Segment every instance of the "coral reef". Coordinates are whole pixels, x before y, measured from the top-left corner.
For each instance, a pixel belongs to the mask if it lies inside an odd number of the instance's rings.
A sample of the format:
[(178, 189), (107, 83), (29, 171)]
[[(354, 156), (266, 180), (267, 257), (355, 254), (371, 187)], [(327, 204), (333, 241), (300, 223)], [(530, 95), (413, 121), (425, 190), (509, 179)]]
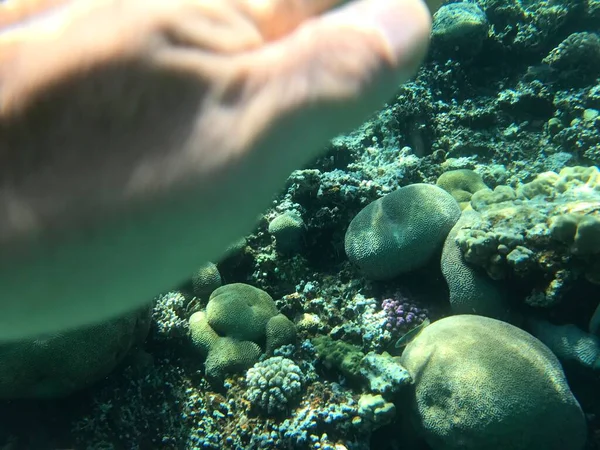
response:
[(581, 278), (596, 284), (600, 262), (600, 190), (600, 173), (596, 167), (567, 167), (558, 173), (546, 172), (539, 175), (532, 181), (521, 186), (515, 191), (506, 186), (497, 188), (493, 191), (480, 191), (473, 196), (471, 204), (478, 214), (471, 214), (471, 219), (464, 223), (456, 233), (456, 241), (467, 263), (484, 268), (489, 276), (495, 280), (516, 278), (529, 287), (529, 293), (525, 300), (529, 305), (545, 307), (557, 304), (569, 289)]
[(407, 332), (424, 321), (427, 317), (428, 312), (427, 310), (409, 302), (407, 298), (399, 296), (395, 298), (387, 298), (382, 301), (382, 309), (385, 313), (385, 327), (392, 333), (394, 337), (398, 337)]
[(442, 189), (428, 184), (413, 184), (393, 192), (371, 203), (359, 212), (349, 225), (345, 239), (345, 248), (349, 259), (360, 267), (361, 271), (370, 278), (378, 280), (388, 279), (424, 266), (441, 245), (447, 234), (460, 215), (460, 208), (452, 196)]
[(279, 312), (272, 298), (265, 292), (252, 286), (241, 283), (234, 283), (217, 288), (211, 295), (205, 311), (198, 311), (191, 316), (189, 322), (190, 333), (193, 344), (206, 359), (206, 373), (210, 378), (220, 380), (227, 373), (240, 371), (252, 366), (263, 352), (259, 344), (263, 344), (267, 352), (271, 353), (277, 347), (294, 342), (296, 335), (295, 325)]
[(485, 274), (468, 264), (457, 241), (458, 233), (465, 227), (470, 227), (472, 223), (478, 219), (479, 214), (469, 208), (463, 212), (460, 218), (448, 235), (445, 242), (441, 258), (441, 270), (449, 290), (449, 300), (454, 314), (477, 314), (495, 318), (501, 320), (510, 320), (510, 309), (504, 287), (490, 280)]
[[(410, 415), (425, 429), (430, 448), (522, 448), (574, 448), (580, 446), (582, 417), (570, 390), (582, 406), (590, 431), (585, 450), (600, 450), (600, 409), (597, 358), (600, 323), (600, 263), (598, 166), (600, 162), (600, 75), (599, 70), (600, 0), (523, 1), (519, 0), (476, 0), (472, 2), (452, 1), (441, 7), (435, 17), (429, 56), (414, 78), (400, 87), (392, 99), (357, 129), (333, 139), (313, 162), (293, 172), (250, 234), (231, 245), (221, 260), (200, 266), (194, 278), (166, 293), (157, 293), (148, 340), (132, 345), (118, 333), (89, 335), (88, 345), (76, 346), (64, 336), (49, 336), (3, 358), (0, 385), (9, 390), (32, 379), (29, 388), (70, 395), (59, 400), (0, 402), (0, 444), (3, 448), (174, 449), (388, 450), (428, 447), (410, 428)], [(533, 333), (562, 361), (569, 386), (555, 360), (539, 342), (509, 325), (462, 325), (435, 336), (449, 314), (476, 314), (502, 319)], [(122, 342), (115, 361), (103, 367), (85, 359), (88, 348), (99, 350), (108, 341)], [(394, 349), (394, 342), (426, 317), (433, 321), (405, 349)], [(286, 401), (286, 370), (302, 377), (301, 390)], [(81, 356), (83, 382), (69, 385), (69, 365)], [(534, 408), (550, 375), (557, 383), (542, 396), (548, 408)], [(31, 360), (36, 359), (35, 377), (14, 377)], [(211, 292), (226, 282), (221, 299), (207, 306)], [(406, 192), (436, 193), (408, 202)], [(467, 429), (471, 439), (454, 445)], [(506, 443), (515, 428), (520, 441)], [(557, 415), (555, 406), (561, 396), (565, 403)], [(432, 358), (427, 368), (416, 355)], [(239, 282), (252, 287), (235, 290)]]
[(159, 295), (156, 299), (152, 314), (152, 318), (150, 334), (153, 339), (159, 341), (168, 341), (172, 339), (182, 338), (186, 338), (189, 330), (188, 323), (188, 310), (189, 302), (182, 293), (175, 291), (164, 294)]
[(292, 401), (300, 395), (304, 381), (304, 375), (300, 367), (291, 360), (280, 356), (274, 356), (258, 363), (248, 370), (246, 374), (246, 382), (247, 386), (246, 397), (254, 408), (268, 415), (274, 415), (285, 411), (290, 408)]
[(288, 253), (298, 249), (301, 243), (302, 233), (305, 226), (300, 216), (291, 212), (287, 212), (277, 216), (269, 223), (268, 231), (275, 239), (277, 249), (282, 252)]
[(463, 209), (470, 203), (471, 198), (474, 193), (489, 187), (484, 182), (480, 175), (473, 171), (468, 169), (458, 169), (445, 172), (437, 179), (436, 184), (437, 185), (451, 194)]
[(210, 296), (211, 293), (222, 285), (222, 280), (217, 265), (209, 262), (200, 267), (193, 275), (191, 279), (192, 288), (194, 295), (203, 298)]
[(507, 323), (476, 315), (457, 315), (440, 320), (425, 328), (413, 342), (408, 345), (400, 359), (415, 381), (415, 393), (412, 415), (433, 450), (463, 449), (560, 450), (582, 450), (586, 439), (586, 422), (580, 406), (570, 390), (560, 364), (552, 352), (531, 335)]
[(42, 336), (36, 339), (5, 343), (0, 344), (0, 398), (5, 399), (63, 397), (89, 386), (109, 374), (127, 355), (130, 350), (144, 341), (149, 330), (152, 307), (148, 306), (142, 309), (103, 323), (61, 333)]

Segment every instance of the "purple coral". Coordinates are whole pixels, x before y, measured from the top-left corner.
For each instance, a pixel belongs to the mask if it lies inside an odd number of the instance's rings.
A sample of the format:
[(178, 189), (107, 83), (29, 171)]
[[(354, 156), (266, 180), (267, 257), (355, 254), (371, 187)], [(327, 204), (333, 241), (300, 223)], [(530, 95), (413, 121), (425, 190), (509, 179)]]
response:
[(427, 318), (428, 314), (427, 309), (422, 308), (412, 303), (403, 295), (399, 295), (394, 298), (387, 298), (382, 301), (382, 308), (385, 313), (386, 319), (385, 328), (395, 335), (402, 335), (421, 323)]

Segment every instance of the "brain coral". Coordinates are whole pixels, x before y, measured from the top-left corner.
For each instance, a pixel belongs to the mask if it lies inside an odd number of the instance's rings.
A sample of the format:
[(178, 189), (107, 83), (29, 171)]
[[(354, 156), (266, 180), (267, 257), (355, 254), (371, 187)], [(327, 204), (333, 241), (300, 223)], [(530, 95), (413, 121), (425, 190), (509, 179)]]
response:
[(206, 308), (207, 319), (212, 328), (219, 334), (238, 339), (255, 341), (264, 337), (267, 323), (271, 318), (279, 314), (277, 307), (269, 294), (262, 290), (243, 283), (233, 283), (221, 287), (212, 292)]
[(191, 281), (194, 295), (201, 297), (207, 297), (216, 289), (222, 285), (222, 281), (220, 273), (217, 266), (214, 263), (208, 262), (198, 269), (193, 275)]
[(291, 343), (296, 339), (296, 326), (285, 316), (279, 312), (272, 298), (264, 291), (244, 283), (234, 283), (217, 288), (211, 295), (205, 311), (201, 311), (192, 315), (189, 321), (190, 334), (194, 345), (206, 359), (205, 366), (207, 375), (212, 378), (221, 379), (225, 373), (237, 372), (250, 367), (257, 361), (263, 351), (262, 346), (268, 354), (279, 346)]
[(437, 185), (452, 195), (460, 205), (463, 210), (469, 203), (473, 194), (481, 190), (488, 188), (479, 174), (469, 169), (458, 169), (445, 172), (437, 179), (436, 184)]
[(586, 422), (579, 404), (570, 391), (560, 364), (552, 352), (537, 339), (520, 329), (500, 321), (480, 316), (458, 315), (439, 320), (423, 330), (405, 350), (400, 360), (415, 381), (415, 393), (412, 413), (414, 421), (433, 450), (582, 450), (586, 439)]
[(0, 399), (63, 397), (88, 386), (108, 375), (127, 354), (132, 347), (143, 342), (149, 330), (152, 307), (146, 307), (142, 309), (103, 323), (34, 339), (0, 344)]
[(461, 212), (459, 205), (451, 195), (437, 186), (420, 183), (401, 188), (369, 204), (358, 213), (351, 222), (345, 236), (345, 248), (348, 258), (360, 268), (365, 275), (373, 279), (388, 279), (421, 267), (426, 264), (439, 248), (450, 230), (459, 217)]
[(510, 315), (508, 306), (506, 293), (500, 285), (487, 277), (485, 273), (477, 268), (470, 265), (466, 262), (457, 241), (457, 234), (462, 228), (470, 225), (479, 217), (479, 213), (467, 208), (448, 235), (444, 244), (441, 259), (441, 271), (448, 285), (452, 310), (456, 314), (477, 314), (495, 318), (501, 320), (509, 320)]
[(268, 230), (271, 235), (275, 237), (276, 241), (276, 248), (283, 253), (290, 252), (297, 250), (300, 246), (302, 235), (305, 225), (300, 216), (294, 212), (286, 212), (276, 217), (269, 223)]

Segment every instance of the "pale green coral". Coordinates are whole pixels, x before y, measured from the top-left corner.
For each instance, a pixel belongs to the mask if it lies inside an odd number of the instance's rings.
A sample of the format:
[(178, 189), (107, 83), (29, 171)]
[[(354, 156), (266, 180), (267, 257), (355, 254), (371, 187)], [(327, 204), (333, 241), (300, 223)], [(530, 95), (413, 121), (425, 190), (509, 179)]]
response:
[(152, 308), (149, 306), (142, 309), (112, 320), (91, 326), (16, 342), (0, 344), (0, 399), (63, 397), (89, 386), (107, 376), (135, 345), (143, 343), (149, 330)]
[(426, 264), (440, 248), (446, 236), (460, 215), (460, 207), (451, 195), (437, 186), (420, 183), (401, 188), (371, 203), (358, 213), (351, 222), (345, 236), (345, 249), (349, 259), (358, 266), (365, 275), (373, 279), (388, 279), (421, 267)]
[(531, 333), (539, 339), (552, 350), (555, 355), (562, 361), (575, 363), (587, 368), (598, 370), (600, 369), (600, 339), (592, 334), (587, 333), (576, 326), (572, 324), (560, 325), (555, 325), (543, 320), (531, 320), (528, 322)]
[(217, 266), (214, 263), (208, 262), (198, 269), (193, 275), (191, 281), (194, 295), (203, 298), (208, 296), (216, 289), (222, 285), (222, 281), (220, 273)]
[(261, 349), (256, 343), (249, 341), (242, 341), (226, 337), (222, 337), (215, 341), (205, 360), (205, 371), (208, 378), (218, 380), (222, 379), (225, 374), (241, 372), (247, 369), (257, 362), (261, 354)]
[(494, 190), (488, 189), (481, 189), (474, 193), (471, 198), (471, 205), (473, 209), (480, 211), (490, 205), (513, 200), (516, 198), (516, 194), (514, 190), (508, 186), (501, 185), (496, 187)]
[(294, 342), (296, 339), (297, 330), (295, 324), (282, 314), (277, 314), (269, 319), (266, 325), (265, 331), (266, 345), (266, 354), (272, 354), (274, 350), (280, 347)]
[(560, 364), (550, 350), (534, 337), (518, 328), (497, 320), (474, 315), (458, 315), (439, 320), (424, 329), (404, 351), (401, 361), (413, 378), (415, 391), (412, 407), (413, 420), (433, 450), (581, 450), (586, 440), (586, 422), (580, 406), (570, 390)]
[(235, 283), (220, 287), (212, 293), (205, 311), (201, 311), (192, 315), (189, 322), (190, 333), (193, 344), (206, 359), (205, 366), (207, 375), (219, 379), (226, 373), (235, 372), (249, 368), (255, 363), (263, 352), (261, 344), (268, 354), (280, 346), (292, 343), (295, 339), (296, 333), (295, 325), (282, 314), (280, 314), (272, 298), (265, 292), (252, 286), (240, 283)]
[(595, 254), (600, 253), (600, 216), (594, 216), (570, 213), (563, 215), (555, 216), (550, 218), (549, 223), (551, 233), (554, 238), (566, 244), (570, 245), (570, 249), (574, 254), (583, 255)]
[(271, 235), (275, 237), (276, 249), (284, 253), (288, 253), (298, 249), (300, 245), (303, 232), (305, 225), (299, 214), (292, 212), (287, 212), (277, 216), (269, 223), (268, 230)]
[(475, 193), (483, 189), (488, 189), (488, 187), (483, 181), (480, 175), (469, 169), (458, 169), (445, 172), (437, 179), (436, 184), (443, 189), (451, 194), (463, 209), (468, 206), (474, 193)]
[(460, 2), (442, 6), (434, 15), (434, 21), (432, 29), (432, 38), (435, 50), (450, 53), (455, 57), (470, 57), (477, 53), (480, 49), (488, 34), (489, 25), (485, 14), (477, 4), (466, 2)]
[(452, 310), (456, 314), (477, 314), (504, 320), (508, 320), (511, 316), (506, 293), (501, 285), (495, 283), (477, 268), (468, 264), (457, 241), (457, 236), (463, 227), (467, 227), (479, 220), (480, 214), (470, 209), (463, 211), (462, 216), (447, 236), (443, 249), (441, 259), (441, 271), (448, 285)]
[(212, 292), (206, 308), (207, 319), (211, 326), (217, 333), (242, 340), (258, 340), (264, 337), (267, 322), (279, 312), (273, 300), (269, 294), (262, 290), (243, 283), (233, 283), (221, 287)]
[(208, 322), (205, 311), (200, 311), (195, 313), (190, 317), (189, 324), (190, 334), (193, 345), (205, 359), (205, 372), (209, 378), (219, 380), (223, 378), (225, 374), (238, 372), (247, 369), (257, 362), (262, 352), (260, 348), (256, 343), (249, 341), (244, 341), (224, 336), (219, 336), (213, 329)]
[(376, 429), (388, 424), (394, 420), (396, 415), (396, 408), (394, 404), (390, 402), (386, 402), (384, 398), (380, 395), (366, 394), (362, 394), (358, 401), (358, 412), (360, 416), (373, 424), (373, 429)]

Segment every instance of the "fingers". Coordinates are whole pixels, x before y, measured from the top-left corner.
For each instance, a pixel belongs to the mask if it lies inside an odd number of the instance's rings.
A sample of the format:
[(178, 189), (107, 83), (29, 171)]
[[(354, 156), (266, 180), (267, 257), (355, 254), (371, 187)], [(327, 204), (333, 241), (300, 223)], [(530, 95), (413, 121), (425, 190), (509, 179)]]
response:
[(209, 0), (195, 0), (189, 1), (183, 0), (180, 8), (174, 8), (174, 12), (166, 31), (166, 37), (171, 44), (175, 44), (175, 46), (204, 51), (215, 54), (229, 54), (241, 52), (256, 48), (265, 43), (261, 32), (250, 18), (233, 3), (224, 1), (216, 2)]
[(274, 43), (261, 54), (253, 56), (248, 65), (253, 66), (256, 76), (271, 80), (269, 89), (280, 104), (287, 98), (292, 102), (322, 102), (348, 100), (364, 95), (369, 91), (375, 96), (363, 100), (368, 108), (385, 101), (401, 82), (405, 81), (415, 73), (427, 50), (431, 24), (431, 15), (426, 4), (420, 0), (364, 0), (348, 4), (302, 25), (288, 37)]
[(0, 2), (0, 28), (4, 26), (17, 23), (30, 17), (46, 11), (55, 6), (65, 3), (70, 0), (7, 0), (4, 2)]
[(234, 0), (234, 2), (256, 25), (266, 40), (273, 40), (285, 35), (294, 29), (301, 23), (309, 18), (320, 14), (343, 2), (345, 0)]
[(256, 170), (272, 170), (277, 173), (286, 174), (312, 160), (330, 137), (357, 126), (392, 96), (399, 84), (414, 75), (427, 50), (431, 24), (431, 15), (427, 5), (421, 0), (363, 0), (345, 5), (299, 25), (295, 31), (254, 51), (238, 55), (234, 58), (236, 67), (228, 78), (231, 82), (222, 97), (227, 99), (228, 111), (235, 111), (236, 132), (229, 137), (236, 141), (231, 148), (243, 148), (254, 145), (263, 149), (264, 156)]

